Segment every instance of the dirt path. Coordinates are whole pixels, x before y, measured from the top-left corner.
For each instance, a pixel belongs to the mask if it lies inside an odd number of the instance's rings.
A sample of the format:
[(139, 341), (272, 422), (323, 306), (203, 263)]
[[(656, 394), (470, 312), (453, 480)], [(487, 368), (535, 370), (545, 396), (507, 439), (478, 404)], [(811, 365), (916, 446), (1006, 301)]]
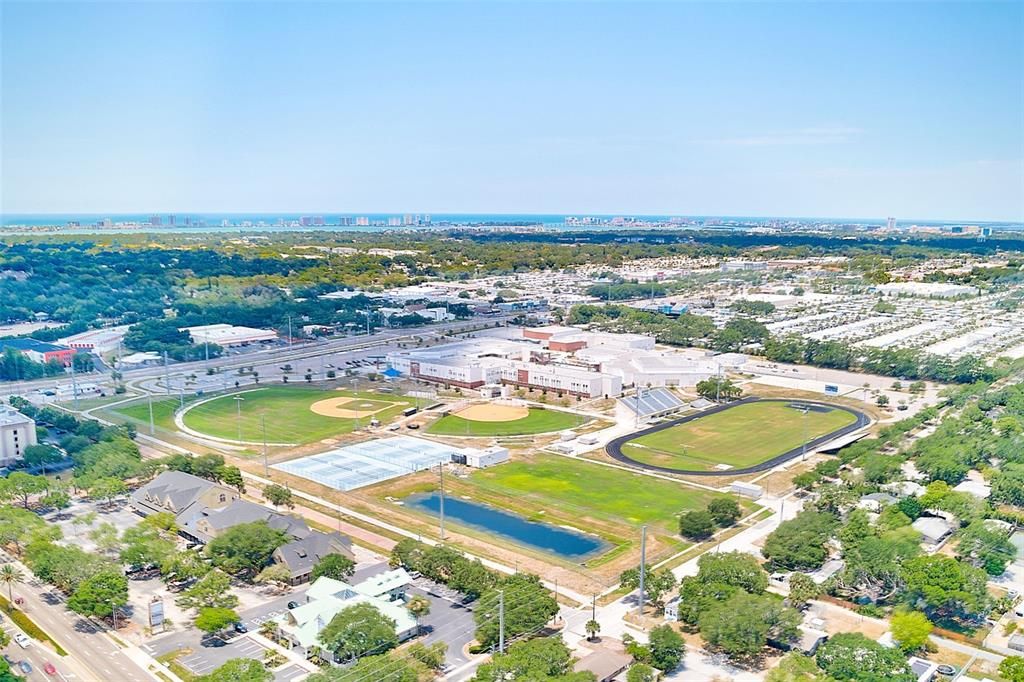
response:
[[(301, 504), (297, 504), (292, 511), (305, 518), (347, 535), (365, 545), (389, 552), (397, 544), (395, 540), (375, 533), (359, 526), (354, 525), (346, 521)], [(262, 490), (254, 486), (248, 486), (247, 491), (247, 496), (269, 507), (274, 506), (262, 496)]]

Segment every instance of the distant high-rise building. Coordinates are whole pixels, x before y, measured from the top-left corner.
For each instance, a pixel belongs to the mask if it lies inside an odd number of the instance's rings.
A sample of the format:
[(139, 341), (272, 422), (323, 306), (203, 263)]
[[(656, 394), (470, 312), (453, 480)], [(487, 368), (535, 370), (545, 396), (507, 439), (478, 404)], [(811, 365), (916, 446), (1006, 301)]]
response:
[(387, 223), (389, 227), (396, 227), (402, 225), (401, 219), (397, 217), (389, 218)]
[(188, 227), (191, 226), (192, 222), (192, 218), (189, 216), (185, 216), (184, 221), (184, 226)]
[(315, 226), (324, 226), (325, 220), (323, 216), (314, 216), (311, 223)]
[(157, 215), (152, 215), (149, 220), (149, 224), (152, 226), (162, 226), (162, 221), (161, 217)]
[(412, 225), (413, 223), (413, 216), (409, 214), (407, 214), (403, 216), (403, 225), (408, 226)]
[(168, 216), (168, 225), (173, 227), (176, 223), (176, 217), (173, 213)]
[(423, 216), (423, 224), (428, 225), (432, 224), (431, 223), (431, 215), (427, 214)]
[(887, 230), (891, 231), (895, 229), (896, 227), (896, 219), (893, 217), (888, 217), (887, 220)]
[(353, 219), (348, 216), (343, 216), (338, 219), (338, 224), (342, 226), (351, 226), (353, 223)]
[(356, 218), (356, 226), (369, 226), (370, 222), (368, 217), (362, 216)]

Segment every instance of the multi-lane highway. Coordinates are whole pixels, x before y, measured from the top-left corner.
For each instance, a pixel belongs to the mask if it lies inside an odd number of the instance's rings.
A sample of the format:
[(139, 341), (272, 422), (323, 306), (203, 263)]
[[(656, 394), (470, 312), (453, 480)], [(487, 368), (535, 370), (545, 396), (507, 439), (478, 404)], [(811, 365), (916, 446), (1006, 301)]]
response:
[[(211, 369), (223, 377), (231, 370), (253, 367), (263, 379), (281, 374), (280, 367), (289, 364), (295, 365), (294, 375), (305, 369), (294, 364), (298, 361), (378, 348), (417, 338), (429, 341), (436, 340), (448, 332), (461, 333), (484, 328), (493, 328), (496, 323), (504, 324), (510, 316), (496, 316), (485, 319), (475, 319), (407, 329), (382, 329), (369, 336), (354, 336), (335, 339), (327, 339), (239, 352), (230, 352), (221, 357), (189, 362), (163, 364), (122, 371), (123, 379), (128, 382), (150, 379), (160, 379), (165, 376), (178, 377), (189, 375), (203, 376)], [(37, 390), (52, 389), (58, 378), (48, 378), (23, 382), (0, 382), (0, 395), (24, 395)], [(109, 372), (79, 375), (78, 381), (112, 385)], [(315, 371), (320, 369), (320, 359), (311, 366)], [(59, 377), (63, 384), (71, 380), (70, 376)]]
[[(67, 609), (60, 594), (49, 587), (34, 581), (16, 586), (16, 596), (24, 600), (23, 608), (29, 617), (68, 652), (69, 656), (61, 657), (34, 639), (26, 650), (13, 643), (6, 650), (15, 661), (28, 659), (34, 670), (29, 679), (51, 678), (70, 680), (114, 680), (130, 682), (151, 682), (156, 678), (130, 658), (116, 643), (89, 620)], [(51, 677), (44, 672), (46, 662), (53, 664), (59, 674)], [(10, 632), (17, 628), (6, 618), (3, 627)], [(31, 575), (26, 569), (21, 568), (26, 575)]]

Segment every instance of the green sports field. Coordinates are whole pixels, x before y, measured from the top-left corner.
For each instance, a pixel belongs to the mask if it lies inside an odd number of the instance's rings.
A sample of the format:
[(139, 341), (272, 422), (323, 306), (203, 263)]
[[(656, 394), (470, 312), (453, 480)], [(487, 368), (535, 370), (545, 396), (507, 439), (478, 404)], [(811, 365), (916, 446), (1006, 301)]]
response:
[[(360, 423), (366, 426), (369, 416), (359, 419), (328, 416), (313, 413), (310, 408), (316, 402), (331, 399), (342, 399), (342, 407), (358, 409), (369, 404), (368, 411), (385, 408), (372, 415), (383, 423), (414, 404), (412, 399), (370, 392), (337, 391), (295, 386), (269, 386), (218, 397), (186, 408), (182, 418), (185, 426), (198, 432), (218, 438), (256, 443), (263, 442), (264, 435), (261, 426), (261, 415), (265, 421), (267, 441), (271, 443), (307, 443), (351, 432)], [(361, 399), (345, 404), (343, 398)], [(241, 397), (240, 406), (236, 404), (235, 396)], [(144, 405), (140, 409), (148, 410)]]
[(714, 470), (720, 463), (736, 468), (753, 466), (798, 447), (803, 443), (832, 432), (855, 422), (857, 417), (844, 410), (808, 411), (806, 416), (783, 401), (760, 401), (741, 405), (632, 440), (622, 446), (622, 454), (641, 463), (681, 470)]
[[(152, 403), (153, 423), (156, 428), (167, 430), (174, 430), (174, 412), (179, 408), (180, 402), (178, 397), (172, 398), (153, 398)], [(136, 422), (140, 432), (144, 431), (148, 433), (148, 428), (150, 421), (149, 401), (135, 403), (116, 407), (111, 410), (112, 414), (127, 417)]]
[[(677, 531), (677, 515), (684, 510), (703, 509), (711, 499), (725, 496), (671, 481), (562, 456), (537, 454), (526, 460), (516, 460), (499, 466), (473, 471), (467, 482), (483, 494), (474, 496), (496, 505), (514, 509), (543, 510), (573, 519), (576, 526), (588, 518), (632, 525), (654, 524), (674, 535)], [(750, 503), (739, 500), (745, 510), (754, 509)]]
[(481, 421), (465, 419), (455, 415), (447, 415), (439, 419), (428, 427), (427, 432), (436, 435), (459, 436), (503, 436), (526, 435), (559, 431), (577, 427), (586, 422), (587, 418), (567, 412), (530, 407), (528, 416), (522, 418), (508, 421)]

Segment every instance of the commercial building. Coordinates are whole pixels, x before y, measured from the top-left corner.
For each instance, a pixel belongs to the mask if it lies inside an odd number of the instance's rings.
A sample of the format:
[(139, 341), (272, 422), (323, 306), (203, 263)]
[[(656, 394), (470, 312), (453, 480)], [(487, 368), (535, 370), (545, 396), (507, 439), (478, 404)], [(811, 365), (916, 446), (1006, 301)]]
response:
[(399, 641), (407, 640), (419, 632), (419, 625), (406, 607), (404, 599), (406, 587), (412, 582), (410, 576), (401, 568), (372, 577), (354, 586), (328, 577), (320, 577), (307, 590), (304, 603), (273, 620), (278, 635), (289, 642), (296, 652), (309, 659), (323, 649), (318, 636), (338, 613), (347, 608), (361, 604), (368, 604), (395, 623), (395, 633)]
[(5, 406), (0, 406), (0, 466), (8, 467), (23, 459), (25, 448), (37, 444), (36, 429), (34, 420), (18, 411)]
[(115, 328), (91, 330), (59, 339), (59, 343), (78, 351), (85, 351), (100, 355), (118, 350), (128, 327), (117, 327)]
[(728, 261), (720, 263), (720, 271), (725, 272), (752, 271), (762, 271), (768, 269), (768, 263), (761, 261), (745, 261), (739, 260), (737, 261)]
[(226, 324), (212, 324), (179, 329), (188, 333), (193, 344), (197, 345), (205, 343), (209, 343), (224, 347), (231, 347), (248, 345), (254, 343), (268, 342), (277, 340), (278, 336), (276, 331)]
[(191, 541), (206, 544), (230, 528), (244, 523), (265, 522), (269, 527), (282, 531), (290, 540), (274, 552), (273, 560), (289, 570), (291, 584), (297, 584), (308, 581), (313, 568), (325, 555), (338, 554), (354, 558), (349, 538), (337, 532), (323, 533), (313, 530), (299, 517), (280, 513), (267, 507), (241, 499), (237, 490), (187, 473), (167, 470), (131, 494), (129, 505), (133, 511), (142, 516), (165, 512), (174, 514), (180, 535)]
[(955, 298), (961, 296), (973, 296), (979, 293), (977, 287), (941, 282), (893, 282), (891, 283), (877, 285), (874, 290), (883, 296), (907, 296), (931, 298)]
[(13, 339), (0, 340), (0, 353), (10, 349), (20, 353), (32, 361), (39, 363), (46, 363), (52, 360), (60, 362), (66, 367), (71, 365), (73, 358), (77, 351), (66, 346), (40, 341), (29, 338)]

